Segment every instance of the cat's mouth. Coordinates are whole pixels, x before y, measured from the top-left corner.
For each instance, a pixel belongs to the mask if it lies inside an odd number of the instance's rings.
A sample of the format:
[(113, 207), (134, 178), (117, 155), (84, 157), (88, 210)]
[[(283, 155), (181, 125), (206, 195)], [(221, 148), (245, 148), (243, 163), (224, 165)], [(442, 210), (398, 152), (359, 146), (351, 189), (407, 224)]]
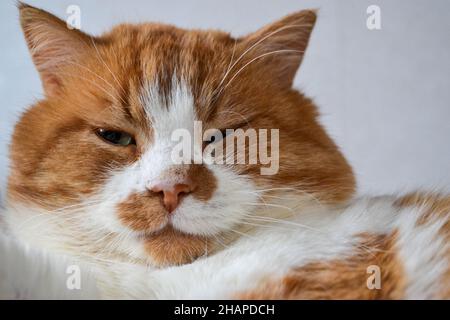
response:
[(171, 218), (166, 218), (168, 219), (157, 228), (151, 230), (147, 230), (138, 234), (137, 237), (140, 240), (145, 241), (162, 236), (163, 235), (170, 230), (173, 234), (180, 235), (190, 235), (190, 234), (179, 229), (174, 226)]

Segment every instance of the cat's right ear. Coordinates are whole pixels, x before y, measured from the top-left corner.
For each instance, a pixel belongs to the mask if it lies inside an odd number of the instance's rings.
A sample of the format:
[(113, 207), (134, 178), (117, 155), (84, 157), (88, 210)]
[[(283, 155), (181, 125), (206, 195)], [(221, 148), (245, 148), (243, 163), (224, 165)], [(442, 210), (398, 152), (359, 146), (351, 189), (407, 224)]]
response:
[(65, 64), (76, 63), (80, 55), (92, 44), (93, 38), (78, 30), (69, 28), (65, 22), (53, 15), (43, 10), (19, 2), (18, 6), (20, 14), (20, 21), (26, 41), (34, 63), (40, 75), (46, 96), (51, 96), (57, 94), (61, 88), (61, 81), (63, 76), (60, 71)]

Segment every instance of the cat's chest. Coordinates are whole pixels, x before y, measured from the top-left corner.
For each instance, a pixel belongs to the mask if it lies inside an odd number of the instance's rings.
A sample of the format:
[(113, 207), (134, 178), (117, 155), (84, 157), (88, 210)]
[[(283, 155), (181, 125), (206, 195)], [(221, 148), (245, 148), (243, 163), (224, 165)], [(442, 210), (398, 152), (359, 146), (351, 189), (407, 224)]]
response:
[[(384, 245), (379, 238), (370, 244), (371, 238), (363, 238), (363, 234), (389, 235), (394, 219), (390, 207), (382, 203), (375, 205), (364, 203), (342, 210), (317, 210), (295, 218), (274, 222), (247, 235), (216, 254), (198, 260), (191, 264), (152, 272), (147, 281), (155, 298), (166, 299), (188, 298), (193, 299), (213, 299), (236, 298), (271, 282), (282, 282), (294, 272), (310, 268), (318, 263), (325, 265), (337, 261), (343, 261), (361, 253), (360, 248), (366, 243), (375, 246)], [(367, 276), (366, 267), (357, 266), (356, 272), (361, 272), (363, 277)], [(370, 264), (372, 259), (362, 259), (361, 263)], [(368, 218), (376, 212), (378, 218)]]

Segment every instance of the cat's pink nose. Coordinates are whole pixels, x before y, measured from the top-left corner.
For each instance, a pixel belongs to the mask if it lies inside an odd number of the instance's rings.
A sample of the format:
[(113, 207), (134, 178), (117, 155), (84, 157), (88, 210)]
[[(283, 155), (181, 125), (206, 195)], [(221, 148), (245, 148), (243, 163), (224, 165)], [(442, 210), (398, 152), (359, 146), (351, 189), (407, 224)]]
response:
[(180, 183), (174, 184), (166, 183), (162, 183), (154, 186), (150, 189), (150, 191), (161, 194), (163, 198), (163, 204), (167, 211), (171, 213), (177, 208), (180, 202), (182, 197), (190, 193), (195, 189), (192, 183)]

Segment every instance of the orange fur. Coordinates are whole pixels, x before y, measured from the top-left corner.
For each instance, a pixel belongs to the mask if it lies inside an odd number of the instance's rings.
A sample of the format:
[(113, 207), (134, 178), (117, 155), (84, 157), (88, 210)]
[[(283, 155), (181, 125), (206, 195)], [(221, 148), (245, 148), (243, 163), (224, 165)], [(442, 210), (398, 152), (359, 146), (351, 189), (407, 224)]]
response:
[[(238, 299), (400, 299), (404, 297), (404, 289), (405, 283), (403, 267), (401, 261), (397, 258), (395, 246), (395, 233), (388, 235), (381, 235), (365, 234), (360, 236), (361, 240), (360, 244), (349, 257), (327, 261), (312, 262), (296, 269), (287, 274), (284, 278), (276, 280), (271, 279), (256, 289), (238, 295)], [(371, 265), (380, 266), (381, 284), (381, 289), (370, 289), (366, 286), (368, 275), (366, 268)]]
[(168, 227), (156, 234), (156, 236), (150, 236), (145, 241), (145, 248), (152, 257), (158, 266), (179, 265), (191, 262), (199, 257), (208, 253), (210, 245), (208, 238), (199, 236), (189, 235), (180, 232), (171, 227)]

